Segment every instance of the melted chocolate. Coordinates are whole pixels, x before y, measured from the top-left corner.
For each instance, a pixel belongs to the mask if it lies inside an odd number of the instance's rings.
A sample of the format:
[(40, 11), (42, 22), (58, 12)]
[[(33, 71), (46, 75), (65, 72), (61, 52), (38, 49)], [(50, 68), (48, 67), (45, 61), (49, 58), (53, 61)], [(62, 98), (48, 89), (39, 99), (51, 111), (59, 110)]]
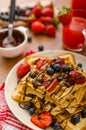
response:
[[(13, 30), (13, 37), (15, 40), (15, 42), (11, 42), (11, 43), (4, 45), (3, 44), (4, 39), (8, 36), (8, 31), (0, 32), (0, 47), (6, 48), (15, 47), (21, 44), (24, 40), (24, 36), (21, 32), (17, 30)], [(11, 45), (11, 46), (10, 47), (10, 45)]]

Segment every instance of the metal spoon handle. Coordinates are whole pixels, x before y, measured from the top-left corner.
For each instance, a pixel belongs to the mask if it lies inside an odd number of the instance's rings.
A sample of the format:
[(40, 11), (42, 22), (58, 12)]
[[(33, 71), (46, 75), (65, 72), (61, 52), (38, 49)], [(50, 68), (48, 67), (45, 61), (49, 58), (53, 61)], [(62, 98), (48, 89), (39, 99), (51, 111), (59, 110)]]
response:
[(15, 8), (15, 0), (11, 0), (10, 9), (10, 14), (9, 19), (9, 23), (13, 23), (14, 16)]

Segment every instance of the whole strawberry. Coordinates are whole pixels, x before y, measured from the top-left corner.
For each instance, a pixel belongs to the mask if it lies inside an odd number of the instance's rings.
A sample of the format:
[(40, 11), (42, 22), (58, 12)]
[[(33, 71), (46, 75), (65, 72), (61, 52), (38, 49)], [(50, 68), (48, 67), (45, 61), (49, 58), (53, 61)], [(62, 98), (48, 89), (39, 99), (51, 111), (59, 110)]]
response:
[(42, 22), (38, 21), (34, 21), (36, 22), (32, 23), (31, 28), (34, 34), (38, 34), (43, 33), (45, 29), (45, 26)]
[(18, 76), (16, 77), (21, 78), (27, 74), (31, 69), (30, 65), (26, 63), (22, 63), (24, 64), (20, 64), (17, 69), (17, 73), (16, 71), (17, 75)]
[(69, 25), (72, 19), (72, 13), (71, 9), (64, 7), (62, 9), (58, 14), (58, 18), (59, 20), (64, 26)]
[(56, 35), (56, 28), (53, 24), (49, 24), (51, 25), (46, 26), (46, 34), (50, 36), (55, 37)]

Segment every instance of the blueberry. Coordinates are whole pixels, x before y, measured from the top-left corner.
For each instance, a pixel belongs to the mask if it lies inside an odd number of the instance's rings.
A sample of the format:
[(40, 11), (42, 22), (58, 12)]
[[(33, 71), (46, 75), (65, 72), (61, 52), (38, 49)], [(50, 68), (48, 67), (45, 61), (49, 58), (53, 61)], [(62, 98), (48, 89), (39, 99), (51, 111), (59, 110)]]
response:
[(54, 67), (55, 63), (53, 61), (50, 65), (50, 68), (51, 66), (54, 70)]
[(35, 113), (35, 109), (32, 107), (33, 108), (29, 108), (29, 114), (32, 115)]
[(2, 15), (1, 18), (2, 20), (7, 21), (8, 21), (8, 16), (6, 15)]
[(68, 82), (65, 83), (65, 84), (67, 88), (71, 87), (71, 84)]
[(81, 68), (82, 68), (82, 64), (80, 63), (78, 63), (77, 66)]
[(80, 120), (80, 116), (79, 115), (75, 115), (71, 117), (71, 121), (74, 125), (78, 123)]
[(70, 72), (70, 67), (68, 65), (64, 65), (62, 68), (62, 72), (66, 73), (64, 72)]
[(38, 51), (43, 51), (44, 50), (44, 46), (43, 45), (39, 45), (38, 47)]
[(33, 98), (36, 96), (33, 94), (29, 94), (26, 96)]
[(64, 78), (63, 77), (62, 75), (58, 75), (57, 78), (58, 81), (60, 81)]
[(31, 78), (35, 78), (36, 77), (36, 73), (32, 72), (31, 71), (29, 75)]
[(55, 64), (53, 67), (56, 72), (60, 72), (61, 70), (61, 65), (59, 64)]
[(29, 102), (27, 103), (25, 103), (24, 107), (27, 111), (28, 110), (33, 106), (33, 103)]
[(86, 109), (84, 109), (81, 113), (82, 117), (85, 118), (86, 116)]
[(56, 130), (60, 130), (61, 127), (59, 123), (57, 122), (53, 124), (53, 129)]
[(47, 67), (46, 72), (48, 75), (53, 75), (54, 73), (54, 69), (50, 67)]
[(16, 6), (15, 9), (15, 15), (20, 15), (20, 10), (19, 6)]
[(32, 41), (32, 37), (30, 36), (27, 37), (28, 42), (31, 42)]

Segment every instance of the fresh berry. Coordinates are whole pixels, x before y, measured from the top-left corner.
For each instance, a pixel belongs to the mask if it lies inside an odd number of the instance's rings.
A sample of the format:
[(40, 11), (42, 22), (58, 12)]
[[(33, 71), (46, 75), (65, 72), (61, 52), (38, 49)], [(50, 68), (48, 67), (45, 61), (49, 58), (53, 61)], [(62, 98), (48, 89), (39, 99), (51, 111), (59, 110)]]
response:
[(45, 60), (46, 59), (39, 59), (36, 63), (36, 65), (38, 69), (44, 64)]
[(54, 68), (55, 63), (53, 62), (51, 62), (50, 67)]
[(53, 9), (48, 7), (44, 8), (41, 12), (42, 16), (46, 16), (53, 17), (54, 13)]
[(58, 75), (57, 78), (58, 81), (60, 81), (64, 78), (63, 77), (62, 75)]
[(39, 51), (43, 51), (44, 50), (44, 46), (43, 45), (39, 45), (38, 48)]
[(57, 122), (56, 121), (53, 125), (53, 129), (56, 130), (60, 130), (61, 127), (59, 123)]
[(62, 72), (66, 73), (64, 72), (70, 72), (70, 67), (67, 65), (63, 65), (62, 68)]
[(82, 68), (82, 64), (80, 63), (78, 63), (77, 66), (81, 68)]
[(44, 17), (46, 16), (41, 16), (39, 19), (39, 21), (43, 22), (45, 24), (51, 24), (53, 22), (53, 18), (48, 16)]
[(71, 73), (69, 77), (69, 83), (72, 84), (76, 83), (77, 84), (82, 84), (86, 82), (86, 78), (80, 73), (76, 71), (71, 71)]
[(43, 124), (47, 127), (52, 123), (52, 117), (50, 113), (46, 111), (40, 114), (40, 122)]
[(28, 42), (31, 42), (32, 41), (32, 37), (30, 36), (27, 37)]
[(61, 70), (61, 65), (60, 64), (56, 64), (52, 67), (54, 67), (54, 69), (56, 72), (60, 72)]
[(51, 76), (52, 75), (54, 74), (54, 69), (50, 67), (47, 67), (46, 70), (47, 74)]
[(40, 17), (41, 15), (41, 9), (43, 8), (41, 4), (39, 3), (37, 3), (33, 8), (30, 13), (30, 15), (35, 14), (37, 16), (35, 17)]
[(21, 64), (20, 64), (17, 69), (17, 76), (18, 78), (22, 78), (24, 76), (29, 72), (31, 68), (29, 64), (25, 63)]
[(31, 118), (31, 122), (37, 126), (44, 129), (49, 126), (52, 122), (52, 117), (49, 112), (44, 112), (40, 114), (34, 114)]
[(32, 23), (31, 28), (34, 34), (39, 34), (43, 33), (45, 29), (45, 26), (42, 22), (38, 21), (34, 21), (36, 22)]
[(27, 110), (28, 110), (34, 105), (30, 102), (28, 102), (24, 104), (24, 108)]
[(35, 109), (32, 107), (33, 108), (29, 108), (29, 114), (32, 115), (35, 113)]
[(65, 83), (65, 84), (67, 88), (71, 87), (71, 84), (68, 82)]
[(85, 118), (86, 116), (86, 109), (84, 109), (81, 113), (82, 117)]
[(72, 11), (69, 9), (65, 7), (61, 8), (63, 9), (58, 13), (58, 18), (59, 20), (64, 26), (69, 25), (72, 19)]
[(31, 51), (26, 52), (25, 57), (28, 56), (33, 55), (31, 54), (37, 53), (33, 50), (29, 50)]
[(51, 92), (55, 89), (58, 84), (57, 79), (53, 79), (53, 80), (49, 86), (47, 86), (46, 91)]
[(71, 121), (74, 125), (78, 123), (80, 120), (80, 116), (79, 115), (75, 115), (71, 117)]
[(45, 128), (45, 125), (41, 123), (39, 119), (39, 115), (37, 114), (35, 114), (31, 116), (31, 122), (37, 126), (43, 129)]
[(36, 77), (36, 73), (34, 72), (30, 72), (29, 75), (31, 78), (35, 78)]
[(56, 27), (54, 25), (50, 24), (51, 25), (46, 26), (46, 34), (50, 36), (55, 37), (56, 35)]
[(28, 24), (30, 25), (37, 20), (36, 16), (33, 14), (29, 16), (27, 20)]

